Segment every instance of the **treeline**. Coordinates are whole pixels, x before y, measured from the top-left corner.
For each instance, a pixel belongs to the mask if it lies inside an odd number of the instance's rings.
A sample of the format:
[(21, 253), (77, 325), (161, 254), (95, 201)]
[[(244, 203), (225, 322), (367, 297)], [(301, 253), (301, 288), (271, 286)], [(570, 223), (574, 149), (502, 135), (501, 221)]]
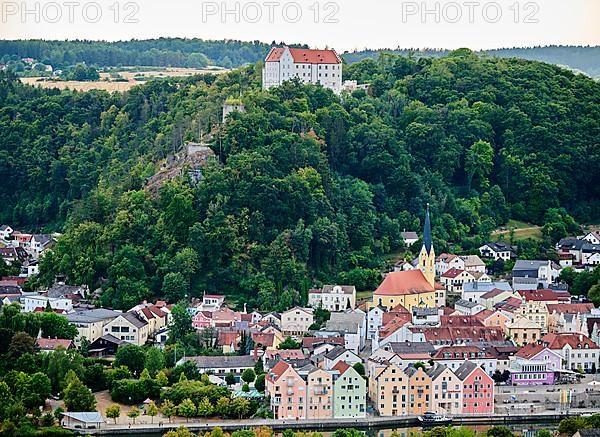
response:
[(20, 58), (30, 57), (55, 68), (63, 68), (80, 63), (102, 67), (109, 66), (141, 66), (202, 68), (212, 64), (227, 68), (236, 67), (263, 59), (271, 45), (257, 41), (249, 42), (233, 40), (213, 40), (170, 38), (158, 38), (160, 39), (122, 41), (114, 42), (81, 40), (65, 41), (30, 40), (0, 40), (0, 59), (4, 56)]
[[(212, 291), (242, 297), (248, 306), (269, 310), (284, 309), (304, 301), (309, 287), (331, 281), (355, 284), (360, 289), (371, 289), (379, 283), (385, 255), (402, 248), (401, 230), (419, 230), (427, 202), (431, 204), (436, 250), (471, 251), (490, 237), (490, 232), (513, 218), (546, 225), (546, 248), (575, 228), (571, 214), (584, 223), (600, 218), (600, 105), (600, 83), (551, 65), (515, 59), (483, 59), (464, 49), (438, 59), (386, 55), (347, 66), (345, 76), (371, 85), (370, 93), (360, 90), (340, 98), (320, 87), (289, 83), (269, 91), (260, 90), (260, 72), (254, 65), (222, 75), (153, 82), (122, 94), (58, 92), (34, 89), (5, 78), (0, 85), (0, 146), (5, 159), (0, 160), (0, 221), (18, 226), (64, 230), (64, 236), (41, 264), (40, 282), (51, 283), (57, 273), (66, 274), (70, 282), (103, 289), (101, 304), (126, 309), (142, 300), (162, 295), (172, 301)], [(199, 139), (199, 132), (220, 119), (223, 100), (241, 94), (247, 112), (234, 114), (213, 136), (213, 149), (218, 157), (204, 168), (202, 182), (194, 186), (186, 177), (169, 182), (155, 196), (145, 189), (146, 180), (157, 171), (157, 162), (180, 150), (186, 141)], [(523, 242), (520, 256), (542, 257), (544, 247)]]
[[(600, 46), (537, 46), (539, 47), (509, 48), (481, 51), (480, 54), (495, 57), (511, 57), (539, 61), (579, 70), (594, 78), (600, 77)], [(347, 63), (352, 63), (367, 59), (376, 59), (382, 53), (386, 53), (405, 56), (422, 57), (440, 57), (448, 54), (450, 50), (436, 49), (399, 49), (366, 50), (345, 53), (341, 56)]]

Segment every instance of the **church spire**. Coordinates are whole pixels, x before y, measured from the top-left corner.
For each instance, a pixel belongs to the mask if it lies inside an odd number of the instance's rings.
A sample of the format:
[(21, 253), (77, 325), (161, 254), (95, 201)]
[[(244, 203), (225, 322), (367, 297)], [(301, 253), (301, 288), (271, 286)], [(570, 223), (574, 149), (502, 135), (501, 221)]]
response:
[(423, 235), (423, 244), (425, 248), (427, 254), (430, 254), (432, 246), (432, 238), (430, 218), (429, 207), (429, 203), (427, 203), (427, 206), (424, 226)]

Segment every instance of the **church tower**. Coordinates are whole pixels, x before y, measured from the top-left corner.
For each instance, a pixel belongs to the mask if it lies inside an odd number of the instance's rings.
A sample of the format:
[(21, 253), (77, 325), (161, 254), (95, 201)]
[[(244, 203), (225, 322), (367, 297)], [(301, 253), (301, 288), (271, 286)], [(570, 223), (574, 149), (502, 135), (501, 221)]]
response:
[(433, 287), (435, 287), (435, 254), (432, 241), (431, 226), (430, 221), (429, 204), (427, 204), (427, 209), (425, 219), (423, 234), (423, 245), (419, 254), (418, 267), (422, 272), (424, 276), (431, 285)]

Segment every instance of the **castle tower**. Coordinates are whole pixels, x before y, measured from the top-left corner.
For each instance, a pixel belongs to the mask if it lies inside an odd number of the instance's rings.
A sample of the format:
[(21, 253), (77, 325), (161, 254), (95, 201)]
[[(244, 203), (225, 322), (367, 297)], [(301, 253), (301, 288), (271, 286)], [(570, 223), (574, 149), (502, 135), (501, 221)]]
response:
[(435, 252), (433, 247), (431, 229), (429, 208), (429, 204), (427, 204), (427, 209), (425, 219), (423, 234), (423, 245), (419, 254), (418, 267), (422, 272), (424, 276), (431, 285), (433, 287), (435, 287)]

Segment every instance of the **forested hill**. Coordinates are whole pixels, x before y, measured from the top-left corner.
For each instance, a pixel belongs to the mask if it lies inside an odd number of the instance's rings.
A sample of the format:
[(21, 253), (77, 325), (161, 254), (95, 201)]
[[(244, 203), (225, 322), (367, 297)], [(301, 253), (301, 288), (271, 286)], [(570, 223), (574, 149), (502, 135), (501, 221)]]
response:
[[(540, 61), (548, 63), (567, 67), (571, 69), (580, 71), (594, 78), (600, 78), (600, 46), (589, 47), (581, 46), (548, 46), (546, 47), (516, 48), (511, 48), (492, 50), (488, 50), (480, 53), (491, 56), (502, 57), (512, 57)], [(376, 59), (381, 52), (390, 53), (407, 56), (409, 55), (417, 57), (440, 57), (448, 54), (449, 50), (434, 50), (430, 49), (422, 50), (397, 49), (395, 50), (368, 50), (346, 53), (343, 54), (343, 58), (349, 63), (356, 62), (367, 58)]]
[(188, 67), (197, 68), (213, 65), (229, 68), (255, 62), (264, 58), (271, 45), (257, 41), (251, 42), (232, 40), (213, 40), (170, 38), (160, 38), (158, 39), (122, 41), (113, 42), (80, 40), (66, 41), (32, 40), (0, 40), (0, 59), (6, 56), (5, 62), (11, 57), (18, 59), (29, 57), (57, 68), (63, 68), (82, 62), (100, 67), (113, 66), (129, 66)]
[[(5, 63), (23, 58), (31, 58), (55, 68), (65, 68), (82, 62), (100, 67), (123, 66), (189, 67), (198, 68), (213, 65), (229, 68), (257, 62), (264, 59), (270, 48), (275, 42), (269, 44), (257, 41), (249, 42), (233, 40), (212, 40), (173, 38), (161, 38), (157, 39), (121, 41), (114, 42), (78, 40), (68, 41), (25, 40), (0, 40), (0, 63)], [(584, 72), (592, 77), (600, 77), (600, 47), (556, 46), (547, 47), (515, 48), (492, 50), (484, 52), (491, 56), (512, 57), (541, 61), (557, 65), (561, 65)], [(366, 50), (342, 54), (344, 59), (348, 64), (368, 58), (376, 58), (383, 52), (407, 56), (411, 54), (416, 57), (439, 57), (447, 55), (450, 51), (441, 49), (397, 49), (393, 50)]]
[[(426, 203), (431, 204), (436, 251), (473, 249), (511, 217), (536, 223), (547, 223), (552, 240), (574, 230), (566, 211), (585, 221), (600, 217), (600, 83), (548, 64), (512, 59), (480, 59), (465, 49), (437, 59), (388, 56), (346, 66), (345, 77), (372, 84), (370, 96), (360, 90), (342, 99), (319, 87), (290, 83), (267, 92), (260, 89), (260, 72), (252, 66), (221, 75), (154, 81), (122, 94), (62, 92), (30, 88), (6, 77), (0, 83), (0, 222), (33, 229), (43, 224), (65, 232), (53, 251), (42, 259), (41, 280), (50, 283), (60, 271), (71, 282), (103, 287), (102, 303), (125, 309), (145, 298), (164, 296), (171, 300), (212, 291), (242, 296), (249, 305), (269, 309), (288, 308), (316, 281), (339, 281), (367, 289), (377, 285), (383, 256), (401, 247), (400, 231), (420, 229)], [(146, 180), (158, 170), (158, 162), (197, 137), (199, 131), (220, 118), (222, 103), (228, 96), (241, 96), (247, 112), (233, 114), (229, 122), (214, 134), (214, 150), (222, 159), (203, 169), (203, 180), (193, 187), (186, 177), (166, 184), (156, 197), (145, 189)], [(538, 256), (534, 249), (520, 248), (522, 257)]]

